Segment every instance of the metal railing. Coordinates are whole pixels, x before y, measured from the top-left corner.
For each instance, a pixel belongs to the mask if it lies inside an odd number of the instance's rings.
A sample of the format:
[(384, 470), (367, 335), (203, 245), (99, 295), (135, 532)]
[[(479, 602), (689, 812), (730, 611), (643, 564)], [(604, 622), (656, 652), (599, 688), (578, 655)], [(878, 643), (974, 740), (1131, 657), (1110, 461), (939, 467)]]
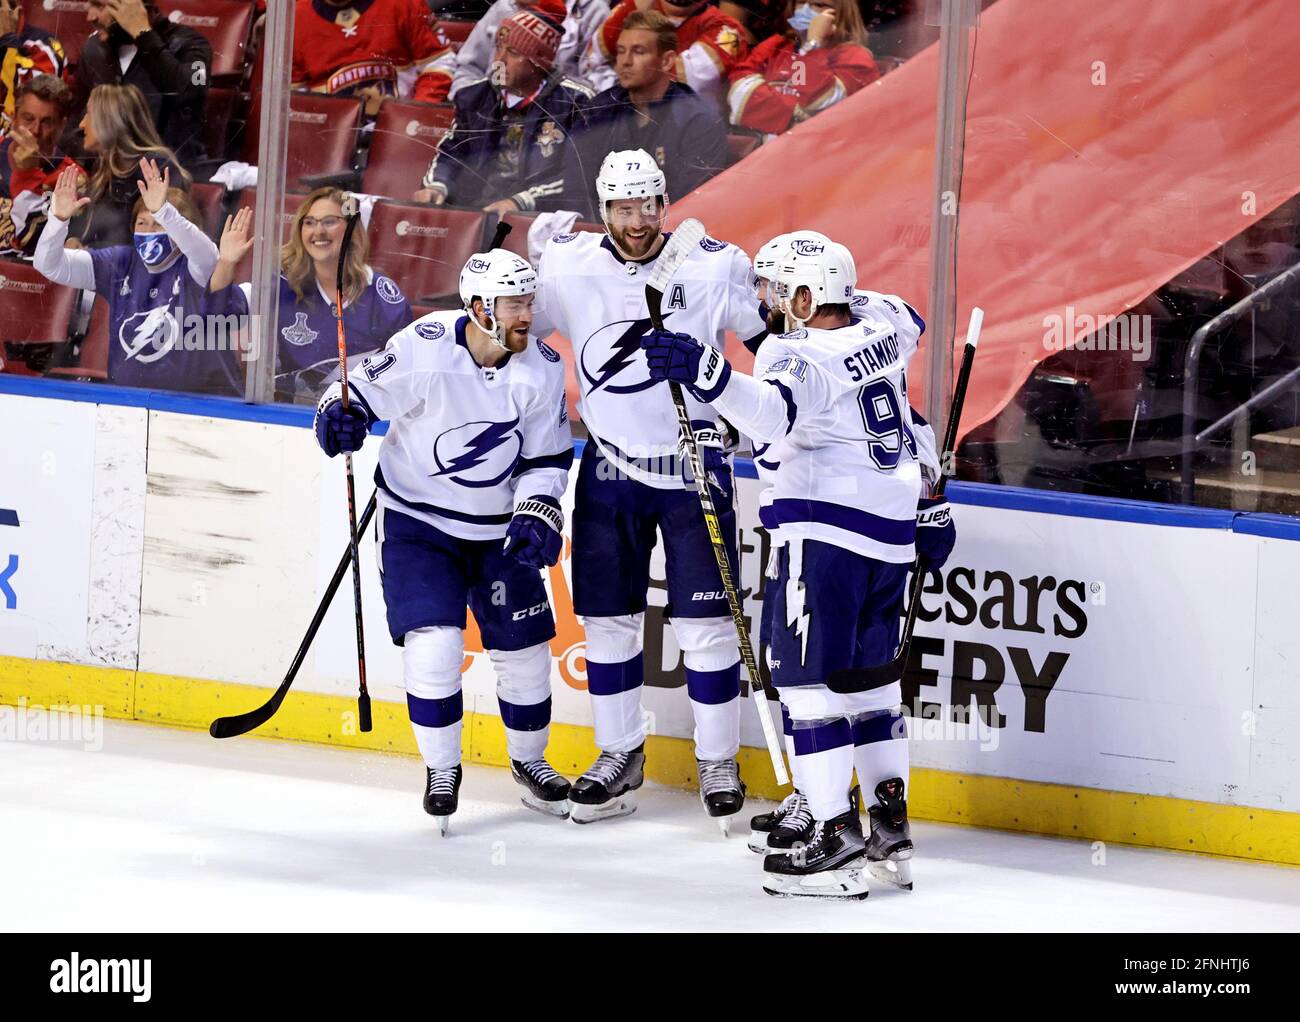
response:
[(1207, 339), (1300, 279), (1300, 264), (1296, 264), (1200, 327), (1192, 337), (1185, 359), (1181, 448), (1181, 503), (1188, 504), (1194, 503), (1195, 487), (1194, 462), (1195, 453), (1206, 441), (1272, 398), (1300, 378), (1300, 366), (1291, 371), (1198, 433), (1194, 432), (1197, 418), (1200, 355)]

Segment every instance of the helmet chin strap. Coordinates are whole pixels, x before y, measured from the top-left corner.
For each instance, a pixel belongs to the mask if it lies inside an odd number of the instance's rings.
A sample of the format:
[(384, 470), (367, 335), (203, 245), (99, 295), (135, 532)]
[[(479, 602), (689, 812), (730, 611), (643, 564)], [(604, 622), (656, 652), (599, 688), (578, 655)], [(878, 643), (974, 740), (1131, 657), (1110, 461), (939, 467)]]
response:
[(488, 325), (480, 322), (471, 309), (467, 309), (471, 320), (482, 332), (488, 335), (492, 343), (504, 350), (509, 351), (500, 322), (490, 311), (489, 304), (485, 299), (484, 306)]
[[(781, 299), (778, 307), (786, 319), (787, 332), (805, 328), (806, 324), (816, 315), (817, 306), (813, 304), (806, 319), (798, 317), (793, 310), (793, 299)], [(790, 327), (790, 323), (794, 323), (795, 327)]]

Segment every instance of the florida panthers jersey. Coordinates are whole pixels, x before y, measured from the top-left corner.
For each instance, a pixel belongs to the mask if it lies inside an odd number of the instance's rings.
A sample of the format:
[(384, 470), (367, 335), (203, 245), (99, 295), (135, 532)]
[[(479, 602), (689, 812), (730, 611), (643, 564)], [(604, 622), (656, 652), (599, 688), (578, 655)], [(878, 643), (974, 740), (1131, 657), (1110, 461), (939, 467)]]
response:
[[(548, 242), (539, 265), (539, 288), (535, 329), (542, 337), (553, 328), (572, 342), (583, 423), (606, 458), (629, 477), (659, 489), (689, 489), (678, 453), (679, 424), (668, 389), (651, 382), (640, 340), (652, 330), (644, 292), (655, 262), (635, 263), (622, 259), (604, 235), (582, 233), (555, 236)], [(755, 303), (748, 257), (735, 246), (706, 237), (679, 269), (665, 291), (662, 308), (666, 329), (690, 334), (703, 343), (721, 350), (728, 330), (747, 341), (767, 329)], [(715, 411), (686, 394), (692, 421), (715, 419)]]
[(382, 506), (425, 521), (444, 532), (463, 539), (484, 540), (503, 537), (518, 500), (539, 494), (559, 499), (564, 492), (573, 455), (571, 431), (566, 408), (563, 365), (559, 354), (535, 338), (522, 353), (512, 354), (492, 368), (478, 365), (465, 341), (468, 316), (457, 312), (436, 312), (419, 319), (392, 337), (384, 349), (367, 357), (348, 374), (353, 396), (376, 419), (390, 422), (381, 447), (376, 478)]
[(901, 299), (869, 292), (855, 300), (855, 320), (836, 330), (804, 329), (768, 339), (757, 353), (755, 378), (734, 375), (713, 407), (756, 441), (769, 444), (758, 458), (761, 476), (772, 485), (761, 518), (768, 528), (778, 529), (783, 541), (811, 537), (886, 562), (905, 563), (913, 561), (916, 509), (921, 490), (920, 456), (906, 394), (906, 367), (924, 327), (919, 318)]

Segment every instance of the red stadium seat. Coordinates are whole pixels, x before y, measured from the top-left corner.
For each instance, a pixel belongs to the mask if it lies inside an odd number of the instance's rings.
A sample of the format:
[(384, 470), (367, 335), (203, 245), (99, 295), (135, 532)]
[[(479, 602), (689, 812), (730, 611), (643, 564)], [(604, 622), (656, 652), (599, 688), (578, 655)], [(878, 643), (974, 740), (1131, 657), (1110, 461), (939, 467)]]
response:
[(244, 77), (246, 64), (245, 54), (254, 17), (254, 9), (251, 0), (158, 0), (159, 11), (170, 21), (194, 29), (207, 38), (212, 45), (213, 57), (208, 79)]
[(362, 179), (361, 190), (368, 194), (379, 195), (405, 201), (417, 190), (440, 141), (453, 121), (453, 108), (448, 105), (436, 105), (388, 99), (381, 107), (370, 148), (369, 161)]
[(82, 47), (92, 32), (87, 16), (88, 5), (86, 0), (22, 0), (26, 23), (49, 31), (59, 40), (63, 47), (69, 64), (75, 64), (79, 58)]
[(240, 107), (246, 108), (250, 98), (234, 89), (221, 87), (213, 87), (209, 89), (207, 106), (202, 135), (205, 147), (210, 159), (224, 161), (230, 146), (230, 127), (236, 111)]
[[(496, 218), (482, 212), (380, 201), (373, 207), (368, 230), (371, 266), (396, 280), (409, 300), (446, 307), (444, 302), (429, 302), (430, 297), (443, 299), (458, 292), (460, 272), (469, 256), (485, 247)], [(451, 304), (458, 307), (460, 301), (456, 297)]]
[(85, 335), (82, 341), (77, 365), (65, 366), (50, 370), (47, 375), (57, 377), (68, 377), (82, 379), (107, 380), (107, 374), (110, 312), (107, 300), (98, 296), (94, 302)]
[(76, 289), (52, 283), (28, 263), (0, 260), (0, 340), (15, 343), (56, 343), (66, 341), (72, 311), (77, 293)]
[(196, 183), (191, 186), (190, 194), (200, 212), (203, 229), (214, 241), (219, 239), (225, 216), (224, 205), (226, 190), (223, 185), (208, 183)]
[[(302, 178), (309, 176), (345, 172), (352, 168), (362, 113), (362, 104), (360, 99), (296, 91), (291, 94), (285, 184), (289, 191), (304, 189)], [(243, 145), (242, 160), (257, 165), (259, 152), (260, 95), (255, 94), (250, 109)]]
[(436, 21), (434, 25), (435, 31), (440, 40), (458, 50), (472, 32), (477, 21), (451, 20), (442, 19)]

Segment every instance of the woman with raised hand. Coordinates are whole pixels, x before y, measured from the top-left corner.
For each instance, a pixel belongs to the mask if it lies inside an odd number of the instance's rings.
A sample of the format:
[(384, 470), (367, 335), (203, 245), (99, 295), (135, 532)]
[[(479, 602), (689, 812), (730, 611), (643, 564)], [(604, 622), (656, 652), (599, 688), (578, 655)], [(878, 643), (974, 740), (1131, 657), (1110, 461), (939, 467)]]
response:
[(238, 353), (240, 331), (244, 328), (247, 308), (243, 295), (234, 287), (212, 294), (207, 287), (218, 258), (217, 248), (199, 227), (199, 214), (188, 194), (170, 185), (170, 168), (142, 158), (136, 200), (131, 211), (132, 243), (92, 249), (65, 248), (70, 220), (92, 203), (89, 197), (78, 195), (78, 170), (69, 166), (59, 176), (53, 193), (49, 219), (41, 235), (34, 258), (35, 268), (53, 282), (96, 293), (109, 303), (108, 381), (130, 386), (209, 393), (236, 394), (241, 392)]
[[(347, 222), (342, 210), (347, 194), (329, 186), (311, 191), (296, 211), (288, 240), (281, 251), (276, 382), (276, 399), (314, 403), (327, 382), (338, 377), (337, 323), (334, 315), (339, 257)], [(412, 307), (396, 283), (368, 266), (369, 243), (364, 228), (353, 231), (344, 271), (343, 314), (349, 363), (385, 346), (389, 338), (413, 321)], [(243, 210), (227, 220), (220, 244), (220, 255), (210, 286), (216, 291), (236, 281), (240, 264), (252, 247), (252, 212)], [(239, 282), (247, 296), (252, 285)]]

